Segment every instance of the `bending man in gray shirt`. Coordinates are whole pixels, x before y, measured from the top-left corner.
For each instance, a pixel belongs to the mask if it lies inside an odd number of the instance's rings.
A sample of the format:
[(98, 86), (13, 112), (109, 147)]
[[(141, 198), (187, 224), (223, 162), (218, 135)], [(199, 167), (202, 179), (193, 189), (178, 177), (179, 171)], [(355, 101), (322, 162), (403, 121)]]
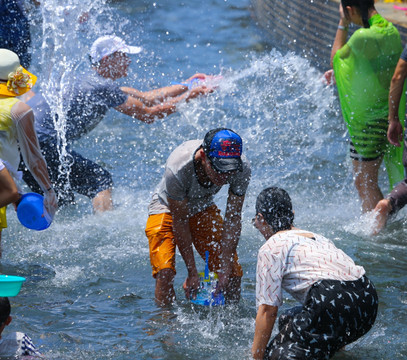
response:
[[(194, 256), (193, 245), (203, 259), (205, 255), (205, 251), (209, 251), (209, 270), (219, 274), (219, 289), (223, 291), (226, 301), (238, 301), (240, 297), (240, 285), (243, 272), (238, 260), (236, 251), (241, 231), (241, 213), (246, 191), (250, 180), (251, 172), (249, 162), (242, 154), (242, 138), (230, 129), (218, 128), (208, 132), (203, 140), (193, 140), (183, 143), (172, 152), (167, 161), (164, 175), (155, 192), (149, 207), (149, 216), (146, 227), (146, 234), (149, 241), (150, 259), (156, 284), (155, 296), (158, 303), (164, 305), (173, 301), (175, 297), (173, 285), (175, 274), (175, 250), (177, 245), (189, 273), (183, 287), (187, 298), (193, 297), (198, 289), (199, 279)], [(223, 220), (213, 198), (225, 184), (230, 184), (225, 215)]]

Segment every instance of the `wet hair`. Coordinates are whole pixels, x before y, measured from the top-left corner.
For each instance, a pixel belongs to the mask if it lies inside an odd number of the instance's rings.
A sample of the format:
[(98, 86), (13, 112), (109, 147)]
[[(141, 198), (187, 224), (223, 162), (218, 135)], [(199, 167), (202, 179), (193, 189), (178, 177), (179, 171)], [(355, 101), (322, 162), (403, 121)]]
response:
[(0, 297), (0, 327), (5, 322), (10, 315), (11, 309), (10, 303), (8, 298), (6, 297)]
[(358, 8), (360, 12), (360, 14), (362, 18), (363, 24), (365, 28), (370, 28), (370, 25), (368, 21), (368, 13), (369, 9), (374, 8), (374, 0), (341, 0), (342, 7), (345, 13), (345, 15), (348, 15), (346, 7), (348, 6), (352, 6)]
[(289, 194), (283, 189), (276, 187), (268, 187), (259, 194), (256, 201), (256, 214), (262, 214), (267, 224), (272, 227), (274, 232), (291, 229), (294, 219), (294, 214), (292, 210), (292, 203)]

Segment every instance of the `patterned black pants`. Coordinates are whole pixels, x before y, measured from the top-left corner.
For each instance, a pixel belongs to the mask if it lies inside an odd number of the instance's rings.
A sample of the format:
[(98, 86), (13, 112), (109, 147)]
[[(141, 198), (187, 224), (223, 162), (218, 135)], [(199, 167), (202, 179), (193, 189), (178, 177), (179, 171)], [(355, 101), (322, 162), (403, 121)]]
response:
[(298, 307), (280, 316), (279, 321), (279, 334), (271, 340), (266, 350), (264, 359), (278, 360), (289, 359), (330, 359), (339, 349), (356, 340), (368, 332), (373, 325), (377, 314), (378, 302), (377, 294), (374, 285), (365, 275), (360, 280), (352, 281), (323, 280), (315, 283), (308, 292), (306, 300), (302, 307)]

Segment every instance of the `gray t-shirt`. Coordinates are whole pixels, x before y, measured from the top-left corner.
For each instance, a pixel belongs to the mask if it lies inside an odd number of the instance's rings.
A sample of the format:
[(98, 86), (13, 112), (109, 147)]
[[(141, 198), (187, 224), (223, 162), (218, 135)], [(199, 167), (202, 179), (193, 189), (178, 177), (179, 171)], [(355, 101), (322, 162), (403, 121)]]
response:
[[(178, 201), (188, 200), (189, 211), (191, 215), (195, 214), (214, 204), (213, 199), (214, 195), (220, 191), (221, 187), (213, 184), (209, 187), (205, 187), (200, 184), (194, 166), (194, 157), (196, 152), (202, 144), (202, 140), (191, 140), (182, 144), (172, 152), (167, 161), (164, 175), (156, 189), (149, 207), (149, 215), (164, 213), (169, 213), (168, 202), (168, 198)], [(232, 193), (238, 196), (245, 195), (250, 179), (251, 173), (250, 165), (246, 157), (243, 154), (242, 158), (243, 166), (243, 170), (235, 174), (228, 179), (229, 189)]]
[[(118, 106), (126, 102), (128, 97), (113, 80), (101, 77), (96, 72), (92, 71), (92, 73), (81, 76), (75, 76), (73, 81), (63, 89), (62, 93), (63, 99), (63, 110), (66, 117), (66, 138), (69, 143), (78, 139), (89, 132), (97, 126), (110, 108)], [(33, 108), (35, 119), (36, 129), (40, 142), (46, 142), (55, 139), (58, 134), (54, 127), (51, 110), (46, 100), (41, 94), (37, 94), (26, 103)]]

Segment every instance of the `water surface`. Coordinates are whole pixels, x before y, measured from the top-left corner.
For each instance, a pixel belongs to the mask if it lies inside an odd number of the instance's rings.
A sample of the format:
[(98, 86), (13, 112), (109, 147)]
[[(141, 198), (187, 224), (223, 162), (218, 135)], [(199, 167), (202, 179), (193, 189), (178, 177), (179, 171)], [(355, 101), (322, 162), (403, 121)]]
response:
[[(74, 69), (87, 67), (86, 51), (96, 36), (113, 33), (122, 36), (130, 43), (144, 47), (143, 53), (133, 58), (129, 77), (119, 82), (145, 91), (182, 80), (197, 72), (223, 75), (224, 80), (213, 95), (180, 106), (177, 113), (149, 126), (112, 110), (96, 129), (75, 144), (77, 150), (106, 167), (113, 174), (115, 211), (93, 216), (89, 200), (78, 195), (76, 204), (60, 210), (51, 228), (40, 233), (21, 228), (11, 207), (9, 211), (9, 227), (3, 234), (4, 254), (0, 264), (0, 272), (25, 276), (27, 280), (19, 296), (12, 299), (14, 320), (9, 329), (27, 332), (48, 359), (249, 359), (255, 319), (255, 272), (257, 252), (264, 241), (251, 224), (256, 196), (262, 188), (272, 185), (284, 187), (292, 195), (296, 217), (295, 225), (326, 235), (365, 268), (378, 289), (380, 300), (379, 314), (374, 328), (362, 339), (334, 358), (364, 360), (401, 359), (407, 356), (406, 334), (407, 318), (407, 254), (406, 247), (407, 229), (404, 210), (380, 236), (373, 238), (367, 232), (368, 220), (361, 218), (357, 195), (352, 184), (346, 131), (335, 92), (321, 82), (321, 73), (300, 56), (273, 49), (266, 43), (251, 17), (248, 0), (167, 1), (127, 0), (109, 2), (69, 0), (63, 7), (58, 0), (45, 0), (42, 9), (32, 10), (34, 59), (31, 70), (38, 75), (50, 101), (57, 108), (60, 100), (58, 89)], [(186, 140), (203, 137), (207, 130), (219, 126), (231, 127), (244, 138), (244, 151), (252, 164), (253, 174), (243, 211), (243, 229), (238, 251), (244, 272), (240, 305), (215, 309), (202, 309), (192, 305), (183, 298), (182, 283), (187, 273), (182, 258), (177, 256), (177, 275), (175, 283), (178, 300), (171, 308), (161, 309), (153, 303), (154, 289), (144, 228), (151, 194), (162, 173), (166, 158), (175, 147)], [(227, 193), (222, 190), (216, 200), (224, 210)], [(89, 12), (89, 20), (81, 25), (76, 18), (84, 12)], [(383, 171), (381, 175), (382, 190), (386, 191), (388, 184)], [(296, 304), (287, 295), (284, 308)], [(198, 260), (198, 266), (203, 269), (203, 261)]]

